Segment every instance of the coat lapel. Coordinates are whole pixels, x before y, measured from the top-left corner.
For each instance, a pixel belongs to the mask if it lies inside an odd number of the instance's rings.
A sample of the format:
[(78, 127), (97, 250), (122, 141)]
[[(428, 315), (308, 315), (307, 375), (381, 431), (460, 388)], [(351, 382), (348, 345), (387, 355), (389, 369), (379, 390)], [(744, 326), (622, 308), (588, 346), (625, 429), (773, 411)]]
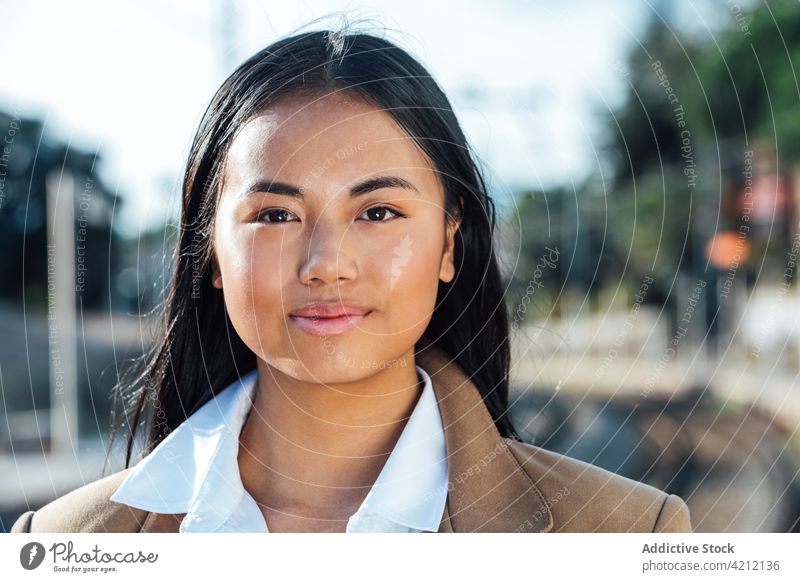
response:
[(545, 532), (553, 529), (553, 518), (542, 494), (508, 448), (505, 441), (498, 432), (477, 388), (466, 376), (455, 360), (435, 345), (425, 342), (415, 356), (419, 364), (431, 377), (442, 417), (448, 458), (448, 496), (440, 532), (449, 529), (456, 532), (511, 532), (518, 529), (528, 532)]
[[(512, 532), (519, 529), (528, 532), (547, 532), (553, 529), (553, 516), (540, 491), (510, 451), (496, 428), (477, 388), (466, 376), (455, 360), (438, 347), (423, 338), (416, 356), (417, 363), (430, 375), (442, 418), (448, 461), (448, 494), (438, 533), (469, 532)], [(144, 522), (141, 532), (158, 533), (177, 533), (184, 514), (163, 514), (151, 513)]]

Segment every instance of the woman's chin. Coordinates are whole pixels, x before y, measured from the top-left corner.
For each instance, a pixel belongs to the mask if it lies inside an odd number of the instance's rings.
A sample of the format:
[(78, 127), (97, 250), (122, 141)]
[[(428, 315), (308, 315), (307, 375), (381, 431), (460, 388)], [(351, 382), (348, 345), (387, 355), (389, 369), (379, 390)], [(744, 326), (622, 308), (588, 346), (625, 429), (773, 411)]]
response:
[(384, 359), (376, 359), (374, 349), (353, 349), (339, 348), (333, 349), (329, 346), (302, 346), (295, 345), (288, 356), (284, 358), (269, 358), (275, 366), (301, 381), (329, 384), (352, 382), (365, 378), (388, 367)]

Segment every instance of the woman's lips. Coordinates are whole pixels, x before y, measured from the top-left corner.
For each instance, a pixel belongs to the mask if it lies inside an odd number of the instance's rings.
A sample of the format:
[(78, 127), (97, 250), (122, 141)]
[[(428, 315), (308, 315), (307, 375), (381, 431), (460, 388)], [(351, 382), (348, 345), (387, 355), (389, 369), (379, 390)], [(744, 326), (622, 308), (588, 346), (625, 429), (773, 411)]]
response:
[(303, 331), (310, 334), (318, 336), (327, 336), (343, 334), (355, 327), (371, 313), (371, 311), (364, 314), (347, 314), (336, 317), (307, 317), (290, 315), (290, 319)]

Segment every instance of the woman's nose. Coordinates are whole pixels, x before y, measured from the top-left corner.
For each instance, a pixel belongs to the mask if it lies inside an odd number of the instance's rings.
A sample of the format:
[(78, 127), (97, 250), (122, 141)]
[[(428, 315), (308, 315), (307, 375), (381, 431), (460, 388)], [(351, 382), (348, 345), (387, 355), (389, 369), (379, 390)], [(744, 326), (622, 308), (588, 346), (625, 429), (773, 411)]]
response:
[(320, 220), (308, 235), (300, 266), (299, 279), (305, 285), (337, 283), (336, 282), (355, 279), (357, 272), (357, 260), (353, 253), (358, 251), (354, 247), (351, 234), (347, 227), (338, 228), (334, 225), (324, 223)]

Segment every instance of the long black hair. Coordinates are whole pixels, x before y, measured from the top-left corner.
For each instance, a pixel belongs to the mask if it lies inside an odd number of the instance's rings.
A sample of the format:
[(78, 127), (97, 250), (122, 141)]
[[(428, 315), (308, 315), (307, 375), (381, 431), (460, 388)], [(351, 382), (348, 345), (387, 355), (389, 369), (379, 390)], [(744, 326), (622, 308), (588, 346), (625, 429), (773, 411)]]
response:
[(124, 414), (112, 418), (111, 446), (120, 427), (127, 431), (125, 466), (130, 466), (132, 450), (140, 427), (146, 436), (143, 454), (147, 454), (185, 419), (225, 387), (256, 367), (256, 357), (237, 335), (227, 315), (222, 292), (211, 285), (213, 253), (210, 236), (218, 201), (221, 167), (236, 132), (264, 108), (287, 96), (350, 90), (389, 114), (427, 156), (444, 186), (446, 217), (461, 216), (461, 224), (456, 232), (454, 254), (456, 273), (451, 283), (439, 283), (436, 307), (424, 337), (451, 356), (478, 388), (501, 435), (519, 440), (508, 415), (509, 323), (504, 290), (494, 250), (495, 208), (449, 101), (429, 72), (403, 49), (382, 38), (364, 33), (324, 30), (296, 34), (273, 43), (250, 57), (223, 82), (205, 111), (192, 144), (183, 181), (181, 218), (171, 280), (163, 305), (161, 337), (117, 391)]

